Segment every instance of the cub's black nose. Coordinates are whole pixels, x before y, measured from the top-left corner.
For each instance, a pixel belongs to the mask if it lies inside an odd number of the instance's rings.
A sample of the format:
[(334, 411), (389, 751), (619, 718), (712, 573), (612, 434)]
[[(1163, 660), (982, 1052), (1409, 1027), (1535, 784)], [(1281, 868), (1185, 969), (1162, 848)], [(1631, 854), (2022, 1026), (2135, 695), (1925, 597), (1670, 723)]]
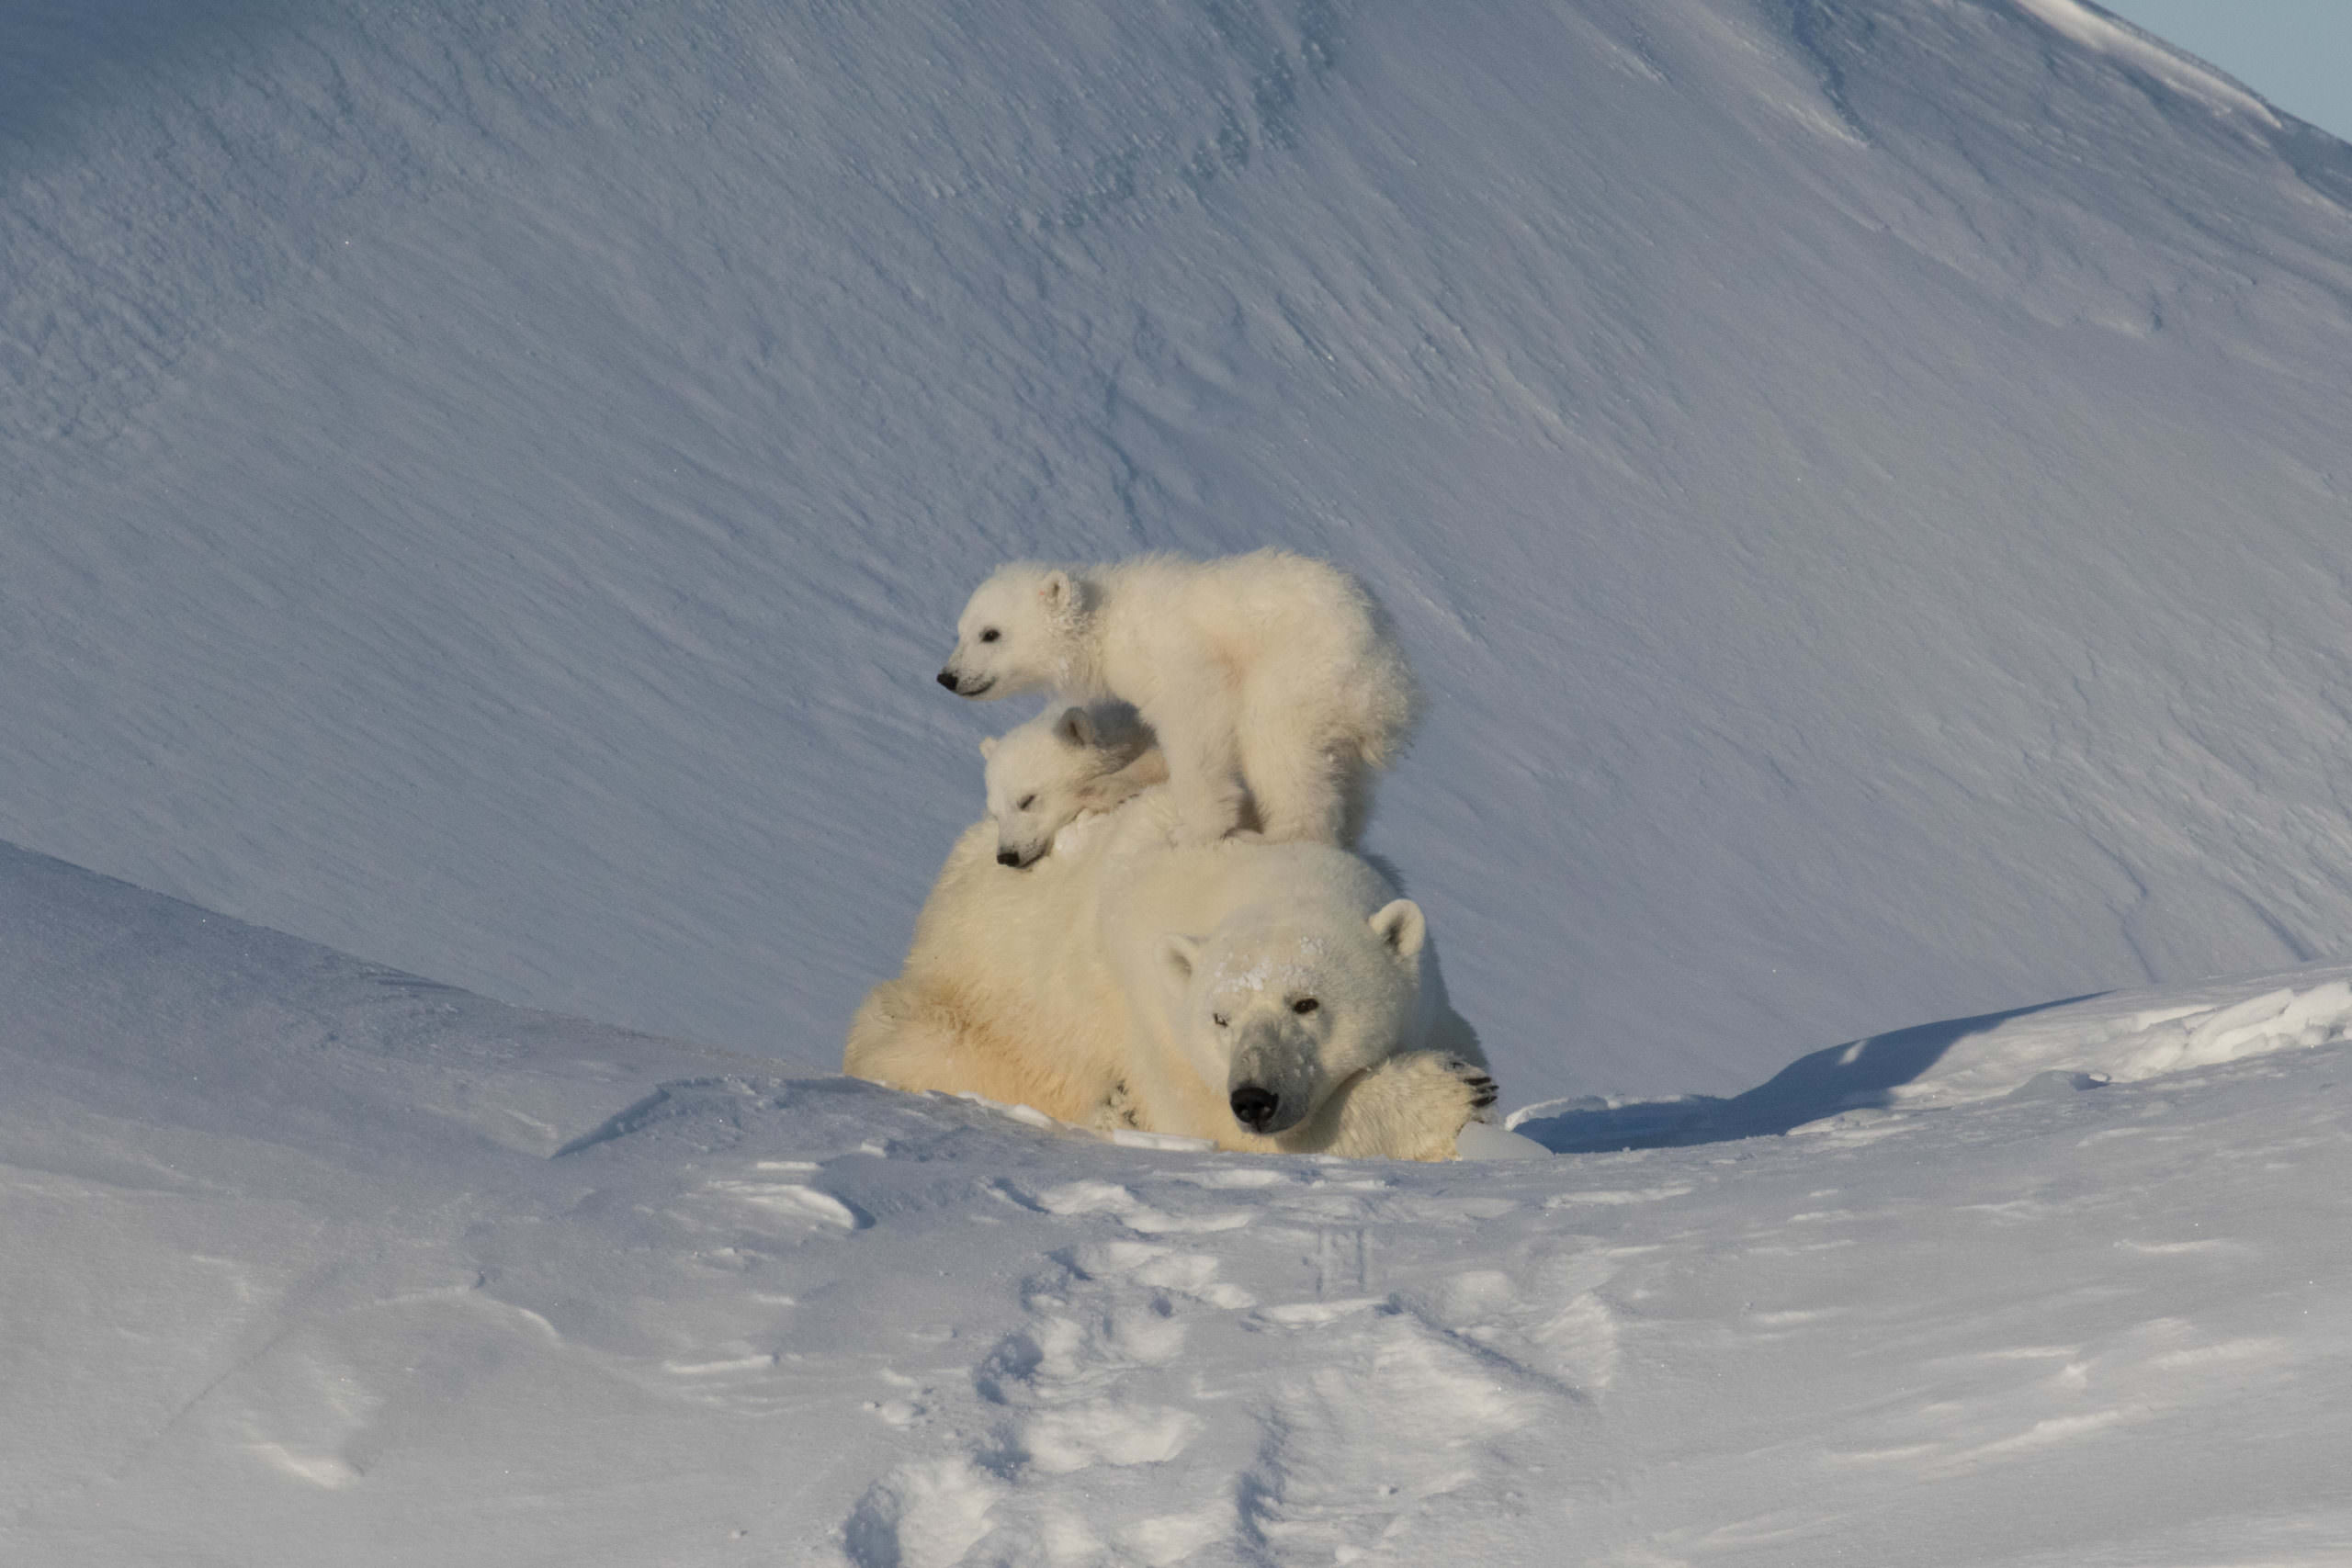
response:
[(936, 677), (938, 683), (952, 691), (957, 690), (957, 679), (953, 671), (943, 669)]
[(1017, 852), (1010, 850), (1000, 850), (996, 858), (1001, 866), (1018, 867), (1022, 863)]
[(1237, 1120), (1253, 1130), (1261, 1131), (1273, 1120), (1278, 1105), (1278, 1096), (1257, 1085), (1246, 1085), (1232, 1091), (1229, 1103)]

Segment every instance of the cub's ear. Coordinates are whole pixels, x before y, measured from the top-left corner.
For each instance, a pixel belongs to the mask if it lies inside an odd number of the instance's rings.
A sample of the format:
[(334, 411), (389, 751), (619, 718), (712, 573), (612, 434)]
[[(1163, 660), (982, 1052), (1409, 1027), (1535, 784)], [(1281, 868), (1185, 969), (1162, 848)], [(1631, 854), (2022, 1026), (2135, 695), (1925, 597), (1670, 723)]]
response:
[(1409, 899), (1399, 898), (1384, 907), (1370, 918), (1370, 925), (1376, 938), (1403, 959), (1410, 959), (1419, 953), (1426, 936), (1425, 917), (1417, 905)]
[(1066, 710), (1057, 722), (1057, 732), (1069, 744), (1081, 748), (1091, 748), (1095, 740), (1095, 728), (1091, 716), (1083, 707), (1072, 706)]
[(1170, 933), (1163, 941), (1161, 959), (1164, 973), (1180, 993), (1189, 987), (1203, 949), (1199, 940), (1181, 933)]
[(984, 761), (992, 758), (999, 745), (999, 737), (985, 737), (978, 741), (978, 749)]
[(1040, 581), (1038, 592), (1040, 599), (1049, 610), (1059, 612), (1070, 606), (1074, 601), (1075, 593), (1073, 581), (1067, 571), (1057, 569), (1048, 571)]

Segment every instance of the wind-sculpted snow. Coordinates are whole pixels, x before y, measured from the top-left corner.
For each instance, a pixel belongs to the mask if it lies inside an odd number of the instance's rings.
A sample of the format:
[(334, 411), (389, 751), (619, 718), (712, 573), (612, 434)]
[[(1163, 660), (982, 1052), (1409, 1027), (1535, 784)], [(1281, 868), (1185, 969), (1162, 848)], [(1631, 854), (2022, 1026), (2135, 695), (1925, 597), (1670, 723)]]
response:
[(1880, 1119), (1892, 1109), (1925, 1110), (2012, 1096), (2068, 1093), (2278, 1053), (2341, 1043), (2352, 1038), (2352, 966), (2334, 964), (2294, 973), (2086, 998), (1919, 1026), (1808, 1054), (1755, 1089), (1727, 1100), (1687, 1095), (1653, 1102), (1594, 1096), (1539, 1103), (1513, 1111), (1510, 1124), (1556, 1150), (1602, 1149), (1707, 1142), (1847, 1125)]
[(941, 853), (980, 807), (973, 715), (930, 683), (964, 592), (996, 560), (1290, 545), (1361, 571), (1394, 610), (1434, 708), (1373, 830), (1432, 915), (1458, 994), (1513, 1094), (1734, 1092), (1821, 1043), (2052, 997), (2324, 959), (2352, 919), (2352, 830), (2335, 784), (2347, 749), (2345, 430), (2352, 427), (2352, 152), (2073, 0), (1516, 0), (1472, 8), (1312, 0), (772, 5), (742, 0), (329, 6), (91, 0), (0, 16), (0, 835), (481, 992), (827, 1066), (857, 997), (890, 966)]
[[(1966, 1102), (1894, 1100), (1796, 1130), (1493, 1164), (1357, 1163), (1123, 1146), (973, 1103), (810, 1077), (483, 1001), (11, 850), (0, 860), (0, 1560), (34, 1564), (805, 1563), (838, 1568), (1212, 1563), (1923, 1564), (2330, 1562), (2351, 1529), (2340, 1460), (2352, 1433), (2352, 1046), (2322, 1036), (2344, 972), (2092, 1002), (1958, 1026), (1922, 1084), (1983, 1038)], [(2267, 1027), (2267, 1051), (2096, 1088), (2081, 1064), (2116, 1066), (2120, 1025), (2166, 1010), (2213, 1043)]]

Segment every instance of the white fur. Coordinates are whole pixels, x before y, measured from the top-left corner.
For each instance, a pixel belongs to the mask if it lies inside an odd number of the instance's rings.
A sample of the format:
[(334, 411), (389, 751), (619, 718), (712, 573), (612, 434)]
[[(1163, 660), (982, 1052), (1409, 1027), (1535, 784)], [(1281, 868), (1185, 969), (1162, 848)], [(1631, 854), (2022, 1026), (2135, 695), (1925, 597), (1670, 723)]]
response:
[(918, 918), (913, 942), (899, 976), (872, 989), (852, 1021), (842, 1062), (845, 1073), (905, 1089), (977, 1094), (1005, 1103), (1028, 1105), (1068, 1122), (1111, 1125), (1127, 1065), (1129, 1023), (1125, 1004), (1100, 955), (1099, 866), (1120, 835), (1099, 832), (1023, 869), (1000, 863), (998, 825), (983, 819), (959, 837)]
[[(1476, 1040), (1446, 1003), (1417, 911), (1390, 913), (1395, 893), (1370, 865), (1341, 851), (1239, 840), (1193, 850), (1173, 846), (1174, 814), (1166, 789), (1153, 789), (1103, 817), (1025, 870), (997, 863), (994, 823), (978, 823), (959, 839), (924, 907), (903, 973), (870, 992), (851, 1027), (843, 1070), (902, 1088), (973, 1093), (1034, 1107), (1068, 1122), (1211, 1137), (1226, 1147), (1426, 1159), (1453, 1158), (1455, 1135), (1482, 1105)], [(1242, 976), (1310, 985), (1329, 1014), (1306, 1119), (1272, 1138), (1249, 1132), (1230, 1113), (1229, 1064), (1191, 1066), (1163, 958), (1171, 934), (1203, 932), (1214, 962)], [(1273, 933), (1266, 944), (1251, 948), (1244, 928)], [(1286, 1006), (1293, 997), (1265, 994), (1253, 1006)]]
[(1246, 810), (1267, 839), (1352, 846), (1370, 814), (1372, 774), (1396, 759), (1419, 713), (1419, 690), (1385, 614), (1361, 583), (1329, 565), (1274, 549), (1201, 562), (1154, 555), (1100, 568), (1003, 567), (976, 590), (958, 622), (958, 642), (939, 679), (963, 696), (989, 699), (1047, 686), (1078, 702), (1116, 698), (1135, 705), (1163, 748), (1183, 839), (1206, 844), (1244, 825)]
[[(1151, 1131), (1211, 1138), (1228, 1149), (1428, 1159), (1454, 1158), (1456, 1135), (1493, 1098), (1476, 1038), (1448, 1004), (1420, 909), (1361, 857), (1326, 845), (1233, 840), (1207, 846), (1154, 849), (1107, 865), (1102, 916), (1106, 951), (1134, 1018), (1126, 1082), (1139, 1124)], [(1271, 1097), (1272, 1115), (1261, 1132), (1239, 1120), (1242, 1090)]]
[(999, 862), (1025, 867), (1052, 851), (1059, 835), (1088, 816), (1111, 810), (1145, 788), (1167, 780), (1163, 756), (1130, 706), (1114, 703), (1087, 707), (1052, 707), (1004, 735), (982, 740), (987, 808), (999, 831)]

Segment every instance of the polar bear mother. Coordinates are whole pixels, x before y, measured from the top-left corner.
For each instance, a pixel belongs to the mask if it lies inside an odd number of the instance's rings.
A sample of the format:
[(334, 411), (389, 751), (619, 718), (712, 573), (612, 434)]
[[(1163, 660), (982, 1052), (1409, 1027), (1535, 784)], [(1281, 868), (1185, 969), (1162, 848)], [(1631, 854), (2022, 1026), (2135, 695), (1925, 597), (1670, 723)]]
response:
[(1159, 739), (1182, 840), (1205, 845), (1244, 825), (1245, 802), (1266, 840), (1353, 846), (1371, 810), (1371, 776), (1398, 754), (1419, 713), (1419, 692), (1386, 614), (1361, 583), (1329, 564), (1272, 548), (1204, 562), (1159, 554), (1093, 569), (1018, 563), (1001, 568), (975, 591), (957, 624), (957, 645), (937, 679), (962, 697), (991, 699), (1048, 686), (1078, 703), (1114, 698), (1132, 704)]
[(1421, 913), (1371, 863), (1328, 846), (1231, 840), (1194, 849), (1171, 846), (1172, 808), (1157, 787), (1117, 807), (1027, 871), (999, 863), (994, 821), (978, 822), (959, 840), (924, 907), (901, 975), (874, 987), (850, 1027), (842, 1070), (881, 1083), (1024, 1103), (1070, 1122), (1206, 1138), (1227, 1149), (1432, 1160), (1455, 1158), (1459, 1134), (1496, 1099), (1474, 1031), (1451, 1008)]
[[(1190, 849), (1147, 840), (1124, 865), (1105, 866), (1102, 944), (1131, 1011), (1125, 1086), (1146, 1129), (1207, 1138), (1228, 1149), (1433, 1160), (1455, 1158), (1458, 1134), (1497, 1098), (1475, 1033), (1450, 1006), (1420, 909), (1368, 861), (1325, 845), (1232, 840)], [(1150, 808), (1148, 793), (1128, 810), (1131, 819)]]

